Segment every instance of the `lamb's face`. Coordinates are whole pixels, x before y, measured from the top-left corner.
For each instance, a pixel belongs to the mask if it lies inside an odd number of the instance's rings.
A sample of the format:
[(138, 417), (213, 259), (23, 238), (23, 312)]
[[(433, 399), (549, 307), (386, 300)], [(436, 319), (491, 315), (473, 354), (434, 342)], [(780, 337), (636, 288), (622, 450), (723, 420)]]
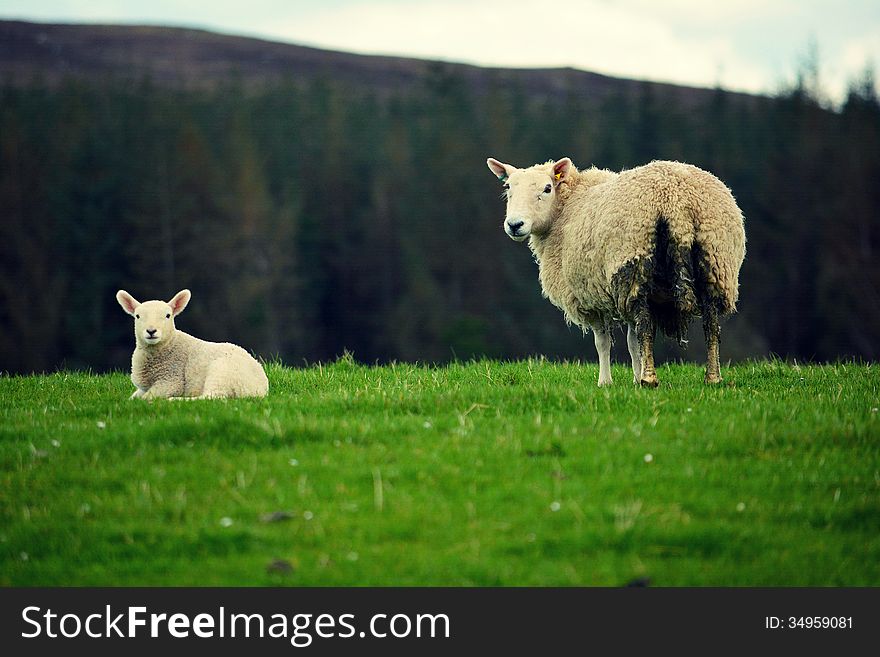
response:
[(147, 347), (159, 345), (167, 341), (173, 334), (175, 330), (174, 317), (172, 309), (168, 303), (157, 300), (142, 303), (136, 307), (134, 316), (135, 334), (138, 343)]
[(118, 290), (116, 297), (117, 301), (127, 313), (134, 317), (134, 325), (136, 341), (139, 347), (150, 348), (166, 343), (173, 337), (175, 330), (174, 318), (185, 308), (191, 296), (189, 290), (183, 290), (179, 292), (168, 302), (153, 300), (141, 303), (124, 290)]
[(571, 161), (567, 158), (522, 170), (489, 157), (487, 161), (489, 168), (503, 184), (507, 206), (505, 220), (503, 226), (507, 236), (516, 241), (522, 241), (532, 235), (540, 237), (548, 231), (552, 222), (553, 209), (559, 183), (564, 180), (571, 166)]

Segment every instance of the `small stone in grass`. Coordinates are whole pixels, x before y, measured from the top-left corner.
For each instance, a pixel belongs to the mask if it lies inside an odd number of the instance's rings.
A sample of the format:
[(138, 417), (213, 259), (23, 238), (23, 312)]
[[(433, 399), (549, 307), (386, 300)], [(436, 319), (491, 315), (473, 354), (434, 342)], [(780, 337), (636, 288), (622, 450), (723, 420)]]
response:
[(311, 520), (314, 516), (312, 512), (307, 510), (303, 512), (303, 517), (306, 521)]
[(61, 443), (60, 441), (56, 439), (52, 439), (51, 442), (52, 446), (58, 448), (56, 447), (60, 447)]
[(740, 512), (744, 511), (746, 507), (745, 503), (741, 502), (740, 502), (736, 505), (736, 509), (739, 513)]
[(282, 559), (275, 559), (270, 563), (269, 563), (266, 569), (268, 573), (283, 574), (290, 574), (294, 572), (294, 567), (289, 561)]
[(644, 460), (647, 464), (652, 462), (654, 458), (652, 454), (648, 453), (644, 455)]
[(357, 561), (359, 558), (358, 552), (352, 551), (346, 555), (347, 560), (352, 561)]
[(222, 517), (219, 522), (221, 526), (225, 527), (229, 527), (233, 524), (233, 520), (229, 517)]
[(106, 423), (103, 421), (97, 421), (97, 423), (96, 424), (99, 429), (105, 429), (106, 427)]
[(297, 466), (299, 463), (299, 461), (297, 459), (293, 458), (289, 460), (289, 465), (293, 466)]
[(264, 514), (260, 517), (261, 522), (268, 523), (279, 522), (292, 519), (295, 515), (291, 512), (287, 511), (278, 511), (270, 513)]
[(560, 502), (556, 501), (553, 501), (550, 505), (550, 510), (554, 512), (556, 512), (560, 510), (561, 506)]

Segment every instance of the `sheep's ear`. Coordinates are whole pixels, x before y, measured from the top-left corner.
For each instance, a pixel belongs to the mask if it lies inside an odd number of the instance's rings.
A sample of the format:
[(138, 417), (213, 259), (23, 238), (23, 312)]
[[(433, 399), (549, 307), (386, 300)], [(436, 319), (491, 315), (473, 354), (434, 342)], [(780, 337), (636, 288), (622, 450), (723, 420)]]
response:
[(558, 184), (566, 180), (570, 173), (573, 165), (571, 159), (566, 157), (556, 161), (553, 165), (552, 172), (555, 184)]
[(182, 312), (190, 301), (191, 293), (187, 288), (177, 293), (168, 303), (172, 309), (172, 313), (175, 317)]
[(141, 304), (125, 290), (119, 290), (116, 294), (116, 299), (125, 312), (134, 316), (136, 308)]
[(490, 170), (501, 182), (505, 182), (509, 176), (515, 169), (515, 167), (501, 162), (491, 157), (487, 159), (487, 165)]

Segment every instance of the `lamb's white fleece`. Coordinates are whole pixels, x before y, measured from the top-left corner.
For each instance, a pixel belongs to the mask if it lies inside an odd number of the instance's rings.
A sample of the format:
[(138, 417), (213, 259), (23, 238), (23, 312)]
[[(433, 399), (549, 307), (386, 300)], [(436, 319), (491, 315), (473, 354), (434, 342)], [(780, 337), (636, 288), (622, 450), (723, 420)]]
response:
[(244, 348), (228, 343), (217, 343), (201, 340), (175, 328), (174, 319), (186, 306), (191, 296), (189, 290), (183, 290), (168, 302), (156, 300), (140, 303), (124, 290), (118, 290), (116, 297), (123, 309), (135, 318), (136, 347), (132, 356), (131, 380), (137, 388), (131, 397), (140, 399), (174, 398), (264, 397), (268, 392), (268, 380), (262, 366)]

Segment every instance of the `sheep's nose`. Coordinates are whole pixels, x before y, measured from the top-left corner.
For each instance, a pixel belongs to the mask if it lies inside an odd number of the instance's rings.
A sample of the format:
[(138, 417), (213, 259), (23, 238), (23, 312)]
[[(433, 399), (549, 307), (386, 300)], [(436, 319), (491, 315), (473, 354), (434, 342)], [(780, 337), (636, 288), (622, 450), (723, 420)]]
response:
[(146, 332), (150, 335), (148, 336), (153, 337), (157, 331), (157, 329), (147, 329)]
[(516, 234), (520, 227), (524, 226), (524, 221), (521, 220), (517, 221), (511, 220), (507, 220), (507, 226), (511, 233)]

